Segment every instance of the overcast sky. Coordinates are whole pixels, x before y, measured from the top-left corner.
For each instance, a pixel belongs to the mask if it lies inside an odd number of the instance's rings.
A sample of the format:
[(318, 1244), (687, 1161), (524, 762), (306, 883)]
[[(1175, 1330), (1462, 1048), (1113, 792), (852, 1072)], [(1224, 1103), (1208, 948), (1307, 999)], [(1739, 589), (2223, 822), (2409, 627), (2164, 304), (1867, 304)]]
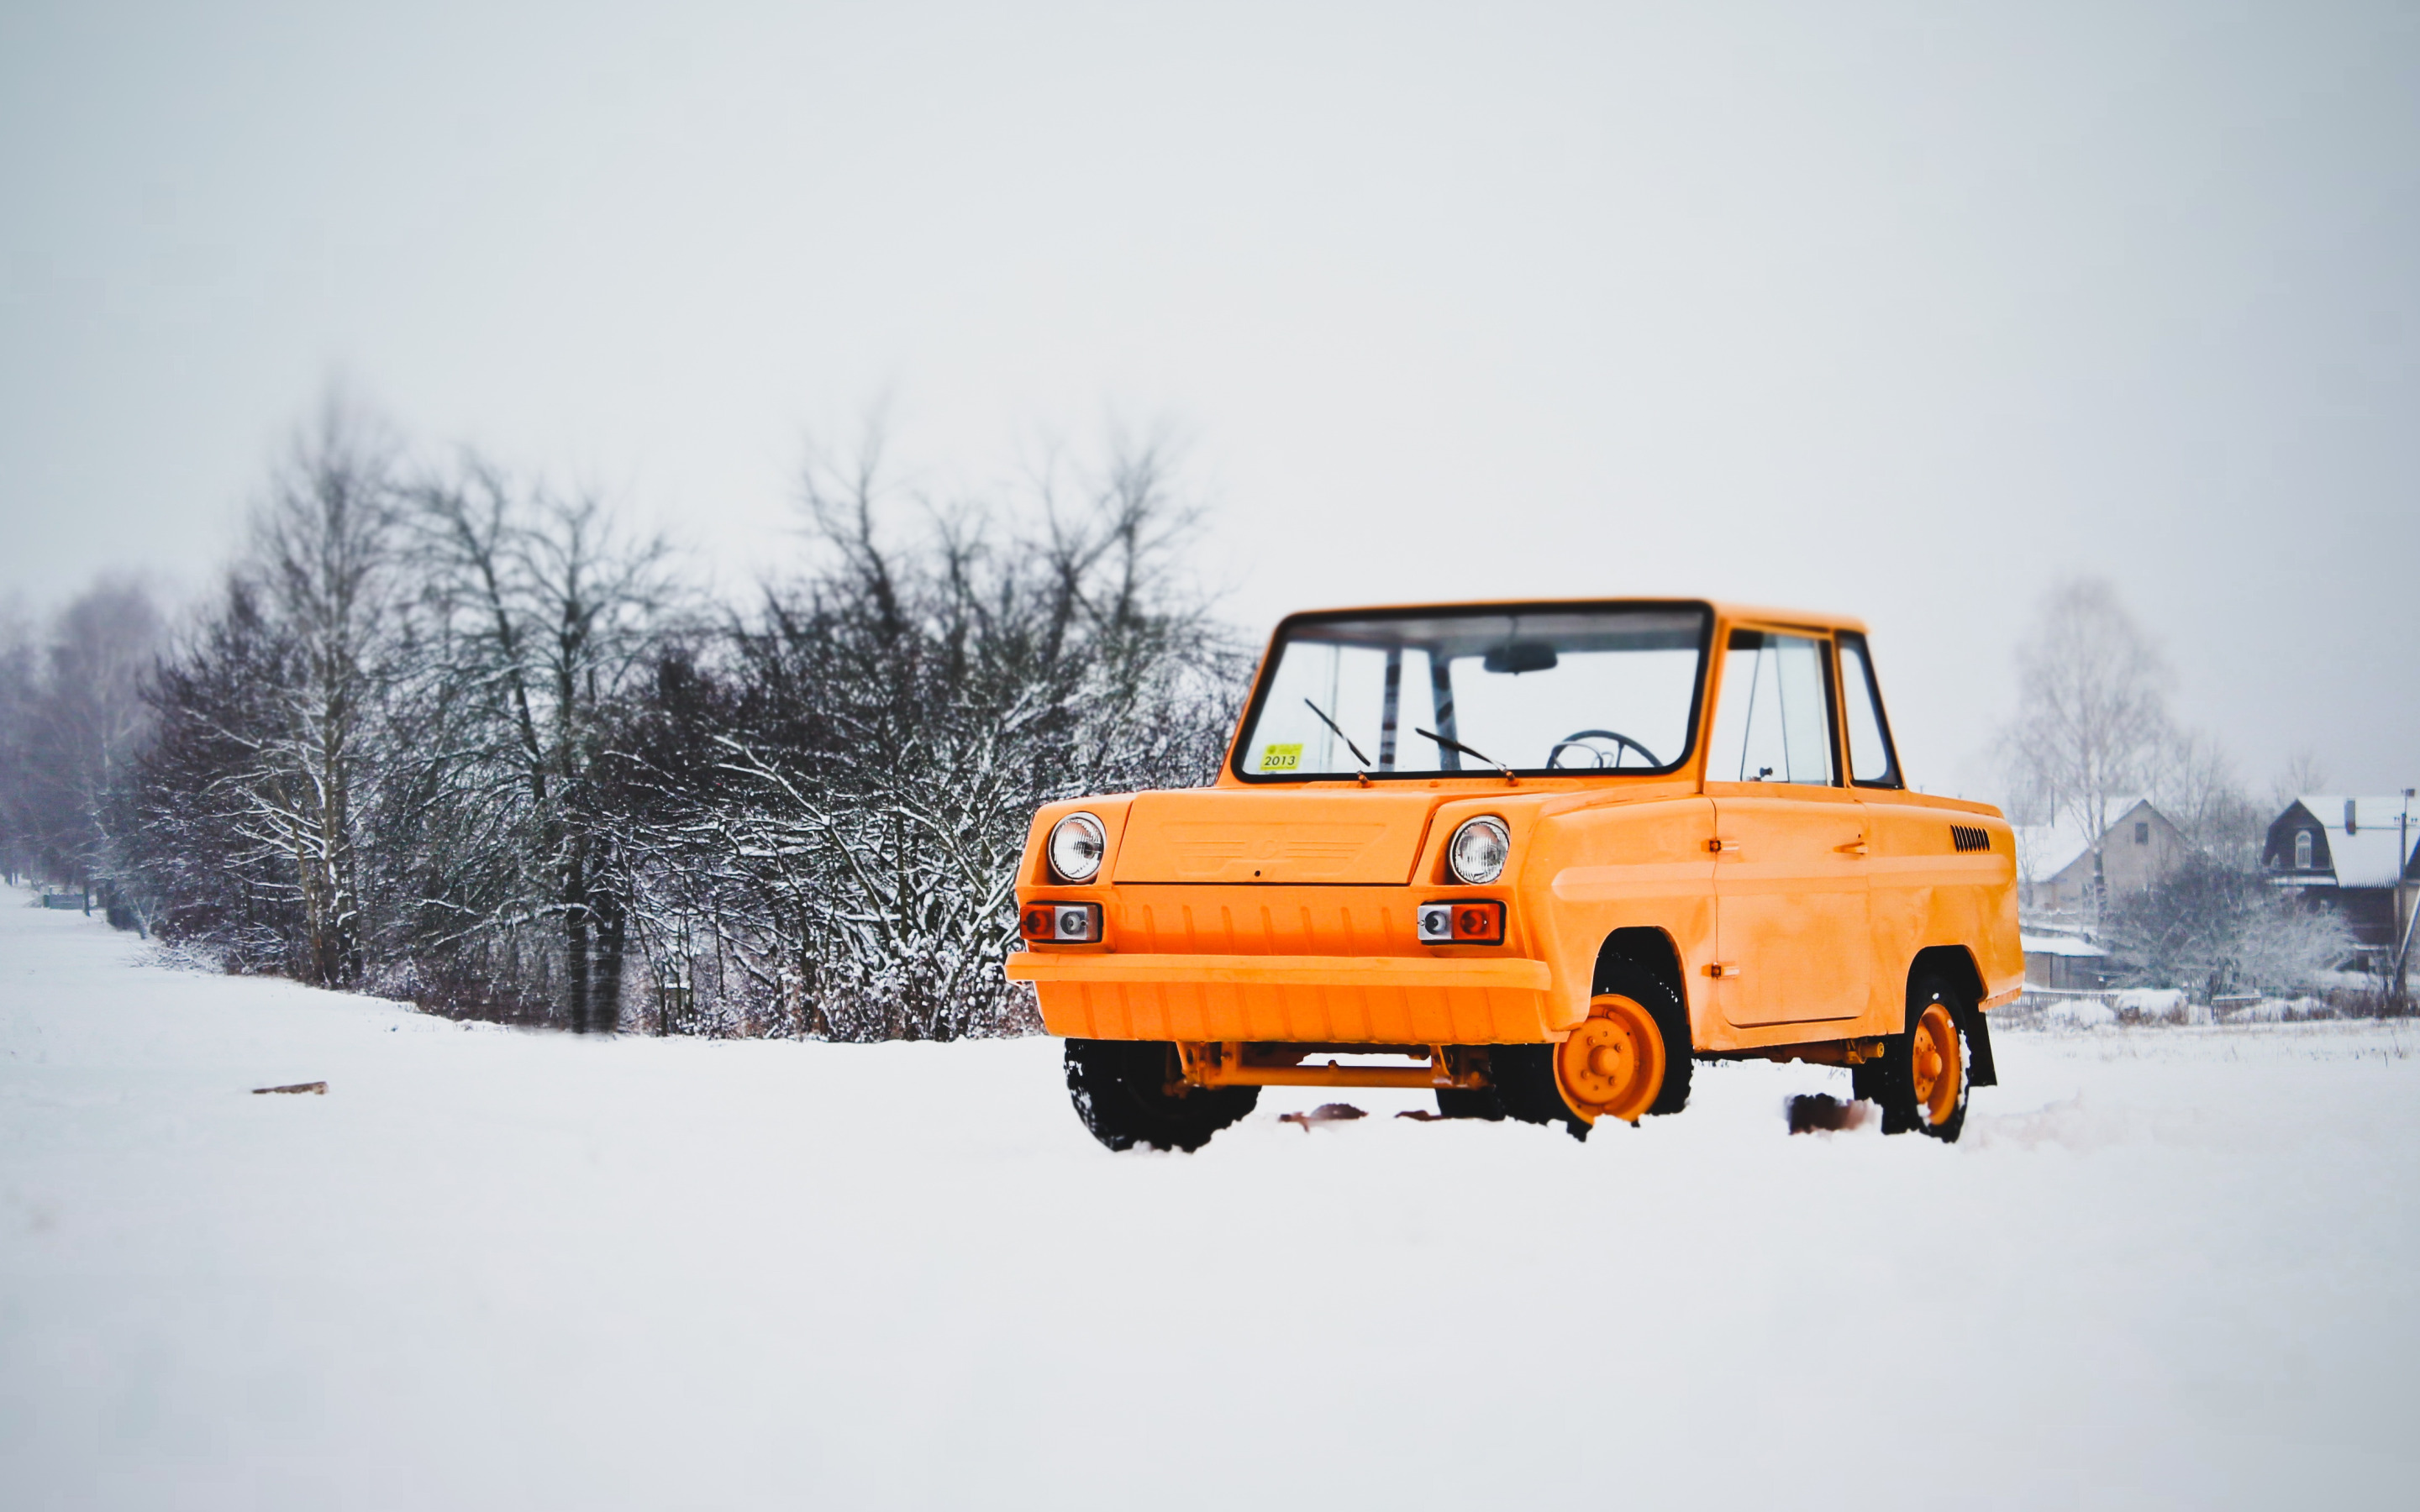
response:
[(1443, 597), (1683, 592), (1865, 615), (1914, 777), (1935, 790), (1984, 790), (1992, 731), (2013, 708), (2012, 645), (2036, 597), (2062, 574), (2104, 573), (2167, 646), (2181, 715), (2215, 732), (2257, 791), (2297, 750), (2315, 751), (2338, 786), (2385, 791), (2420, 778), (2420, 6), (840, 6), (26, 5), (0, 8), (0, 590), (42, 606), (110, 565), (203, 585), (287, 436), (336, 378), (424, 443), (470, 442), (663, 521), (734, 585), (785, 558), (805, 437), (839, 437), (886, 397), (902, 455), (932, 488), (1005, 474), (1054, 436), (1089, 440), (1111, 418), (1177, 426), (1216, 520), (1203, 560), (1255, 632), (1292, 607)]

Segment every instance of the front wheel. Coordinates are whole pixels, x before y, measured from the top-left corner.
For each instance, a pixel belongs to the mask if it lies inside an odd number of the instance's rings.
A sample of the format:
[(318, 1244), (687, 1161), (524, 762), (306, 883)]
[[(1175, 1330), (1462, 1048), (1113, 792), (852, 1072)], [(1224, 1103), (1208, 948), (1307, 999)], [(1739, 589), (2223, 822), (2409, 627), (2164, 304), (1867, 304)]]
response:
[(1141, 1146), (1194, 1151), (1220, 1130), (1247, 1117), (1258, 1103), (1258, 1087), (1206, 1088), (1185, 1084), (1175, 1044), (1160, 1041), (1070, 1039), (1065, 1041), (1065, 1072), (1071, 1099), (1079, 1119), (1097, 1140), (1112, 1151)]

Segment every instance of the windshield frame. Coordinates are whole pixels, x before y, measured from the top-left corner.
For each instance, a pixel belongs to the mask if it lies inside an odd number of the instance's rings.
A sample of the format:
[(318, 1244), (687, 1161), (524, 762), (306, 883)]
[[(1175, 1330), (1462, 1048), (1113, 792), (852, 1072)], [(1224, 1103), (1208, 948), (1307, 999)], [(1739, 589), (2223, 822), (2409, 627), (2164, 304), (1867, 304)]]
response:
[[(1666, 779), (1683, 774), (1695, 761), (1700, 741), (1713, 642), (1720, 617), (1712, 602), (1697, 599), (1578, 599), (1575, 600), (1520, 600), (1302, 611), (1285, 616), (1274, 629), (1257, 670), (1251, 695), (1232, 733), (1224, 767), (1229, 777), (1249, 785), (1367, 784), (1409, 781), (1431, 782), (1481, 779), (1501, 782), (1505, 769), (1522, 779)], [(1660, 767), (1601, 768), (1472, 766), (1460, 771), (1411, 770), (1301, 774), (1248, 772), (1244, 768), (1245, 733), (1256, 727), (1287, 641), (1299, 628), (1332, 622), (1356, 622), (1395, 616), (1430, 618), (1505, 616), (1544, 609), (1562, 612), (1691, 610), (1701, 616), (1684, 744), (1677, 756)]]

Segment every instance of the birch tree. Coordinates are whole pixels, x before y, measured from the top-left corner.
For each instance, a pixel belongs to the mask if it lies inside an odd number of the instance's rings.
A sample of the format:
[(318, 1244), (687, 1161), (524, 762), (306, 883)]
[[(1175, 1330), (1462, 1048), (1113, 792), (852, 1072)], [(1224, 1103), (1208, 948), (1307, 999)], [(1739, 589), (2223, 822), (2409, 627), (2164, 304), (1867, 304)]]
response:
[(2101, 890), (2102, 847), (2116, 799), (2149, 790), (2159, 755), (2172, 738), (2164, 694), (2170, 674), (2154, 642), (2125, 609), (2114, 586), (2100, 579), (2076, 579), (2060, 585), (2044, 599), (2018, 656), (2020, 709), (2004, 736), (2021, 808), (2071, 823), (2089, 839), (2095, 861), (2096, 903)]
[(349, 985), (360, 980), (365, 964), (360, 803), (376, 771), (372, 732), (382, 712), (382, 696), (393, 671), (396, 505), (393, 451), (368, 424), (332, 401), (285, 469), (254, 525), (247, 574), (277, 653), (271, 723), (263, 730), (225, 732), (250, 758), (225, 778), (243, 812), (242, 833), (256, 847), (282, 854), (290, 864), (302, 931), (300, 975), (320, 985)]

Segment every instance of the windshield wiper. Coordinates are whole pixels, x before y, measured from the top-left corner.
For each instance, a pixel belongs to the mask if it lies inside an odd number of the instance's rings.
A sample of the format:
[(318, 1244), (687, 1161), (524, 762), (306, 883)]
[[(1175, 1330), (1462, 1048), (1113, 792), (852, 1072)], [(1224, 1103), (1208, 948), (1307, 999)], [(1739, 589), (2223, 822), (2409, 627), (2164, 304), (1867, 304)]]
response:
[(1366, 770), (1370, 766), (1369, 759), (1334, 720), (1315, 703), (1306, 697), (1303, 701), (1318, 717), (1346, 744), (1362, 769)]
[(1517, 782), (1517, 778), (1512, 768), (1474, 748), (1423, 728), (1415, 727), (1415, 733), (1444, 747), (1472, 757), (1494, 767), (1511, 782)]

